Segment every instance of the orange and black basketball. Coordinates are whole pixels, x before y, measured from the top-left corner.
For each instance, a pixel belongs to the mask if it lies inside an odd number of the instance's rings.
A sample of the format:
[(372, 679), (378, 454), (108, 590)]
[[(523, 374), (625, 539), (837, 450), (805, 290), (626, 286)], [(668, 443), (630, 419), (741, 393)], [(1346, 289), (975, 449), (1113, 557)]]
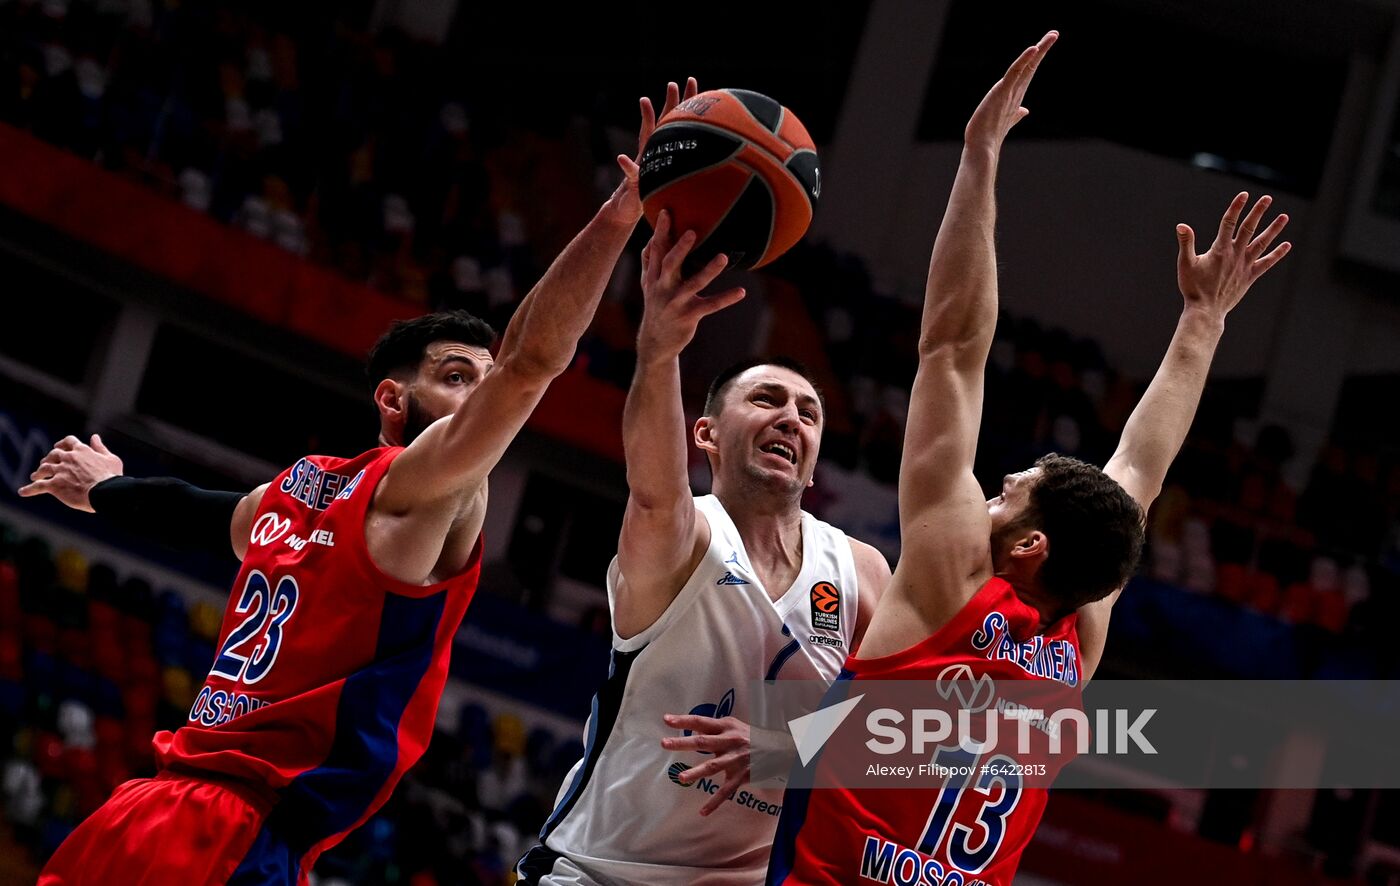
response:
[(671, 212), (673, 231), (694, 230), (698, 238), (685, 266), (689, 273), (722, 252), (728, 256), (730, 267), (748, 268), (766, 265), (793, 246), (808, 229), (820, 191), (820, 174), (816, 150), (804, 125), (787, 109), (769, 97), (739, 88), (701, 92), (662, 117), (644, 149), (639, 184), (646, 215), (653, 227), (662, 209)]

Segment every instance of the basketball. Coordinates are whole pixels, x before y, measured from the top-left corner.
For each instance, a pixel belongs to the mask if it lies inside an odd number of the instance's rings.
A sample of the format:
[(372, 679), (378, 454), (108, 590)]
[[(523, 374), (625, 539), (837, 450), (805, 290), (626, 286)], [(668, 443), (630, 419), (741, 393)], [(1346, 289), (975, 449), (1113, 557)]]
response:
[(675, 233), (693, 229), (698, 239), (685, 264), (689, 274), (722, 252), (728, 256), (730, 267), (755, 268), (769, 263), (793, 246), (809, 228), (821, 186), (818, 156), (807, 130), (794, 114), (775, 100), (755, 92), (738, 89), (705, 91), (682, 103), (660, 119), (643, 152), (639, 186), (646, 216), (653, 228), (662, 209), (670, 212)]

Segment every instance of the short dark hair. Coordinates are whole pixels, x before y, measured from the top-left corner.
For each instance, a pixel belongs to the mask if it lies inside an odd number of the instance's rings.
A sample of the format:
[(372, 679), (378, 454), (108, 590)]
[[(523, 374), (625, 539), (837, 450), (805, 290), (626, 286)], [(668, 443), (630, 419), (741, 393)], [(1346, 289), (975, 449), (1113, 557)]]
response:
[(1049, 540), (1049, 553), (1038, 572), (1043, 590), (1062, 602), (1068, 612), (1107, 596), (1125, 583), (1136, 572), (1144, 542), (1143, 509), (1117, 482), (1095, 466), (1070, 457), (1050, 453), (1035, 462), (1041, 473), (1030, 493), (1030, 506), (1019, 522), (1042, 531)]
[(385, 378), (414, 372), (421, 362), (428, 346), (437, 341), (450, 341), (476, 347), (488, 348), (496, 341), (496, 332), (487, 322), (463, 310), (454, 310), (434, 313), (407, 320), (395, 321), (370, 350), (365, 371), (372, 384), (376, 385)]
[(738, 376), (751, 369), (761, 366), (775, 366), (789, 370), (801, 376), (811, 384), (816, 393), (824, 416), (826, 412), (826, 401), (824, 393), (806, 366), (796, 359), (780, 356), (749, 358), (734, 364), (719, 373), (710, 384), (703, 409), (703, 415), (710, 416), (718, 409), (729, 386)]

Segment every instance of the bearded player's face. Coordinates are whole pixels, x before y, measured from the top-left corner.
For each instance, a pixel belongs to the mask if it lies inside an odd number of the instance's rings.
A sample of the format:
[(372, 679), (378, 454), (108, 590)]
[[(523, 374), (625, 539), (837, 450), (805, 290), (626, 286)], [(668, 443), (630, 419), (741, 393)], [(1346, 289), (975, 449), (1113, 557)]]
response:
[(492, 356), (486, 348), (446, 341), (428, 345), (415, 377), (405, 391), (405, 420), (402, 443), (406, 446), (435, 421), (455, 413), (475, 390), (494, 365)]

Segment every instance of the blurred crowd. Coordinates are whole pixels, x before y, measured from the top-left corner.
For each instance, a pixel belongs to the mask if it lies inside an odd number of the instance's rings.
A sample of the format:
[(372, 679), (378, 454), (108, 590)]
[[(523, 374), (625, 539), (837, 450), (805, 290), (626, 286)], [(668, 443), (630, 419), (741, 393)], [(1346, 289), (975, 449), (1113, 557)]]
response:
[[(0, 525), (0, 788), (7, 827), (0, 827), (0, 880), (33, 878), (21, 859), (42, 860), (125, 779), (154, 774), (151, 737), (157, 729), (176, 729), (183, 723), (212, 660), (223, 608), (215, 602), (193, 602), (173, 590), (156, 591), (142, 577), (119, 578), (111, 565), (91, 563), (71, 548), (54, 552), (38, 538), (21, 539), (11, 527)], [(583, 755), (577, 735), (560, 735), (543, 728), (528, 729), (514, 714), (491, 714), (470, 702), (457, 709), (454, 729), (438, 729), (426, 757), (411, 771), (389, 805), (316, 866), (320, 883), (499, 884), (533, 838), (570, 766)]]
[(541, 269), (539, 255), (552, 256), (592, 213), (591, 169), (580, 165), (577, 133), (537, 131), (494, 120), (478, 126), (465, 93), (454, 89), (445, 50), (419, 43), (392, 29), (371, 36), (361, 17), (334, 9), (238, 2), (176, 3), (157, 0), (47, 0), (0, 4), (0, 119), (245, 231), (389, 294), (423, 306), (461, 306), (501, 321)]

